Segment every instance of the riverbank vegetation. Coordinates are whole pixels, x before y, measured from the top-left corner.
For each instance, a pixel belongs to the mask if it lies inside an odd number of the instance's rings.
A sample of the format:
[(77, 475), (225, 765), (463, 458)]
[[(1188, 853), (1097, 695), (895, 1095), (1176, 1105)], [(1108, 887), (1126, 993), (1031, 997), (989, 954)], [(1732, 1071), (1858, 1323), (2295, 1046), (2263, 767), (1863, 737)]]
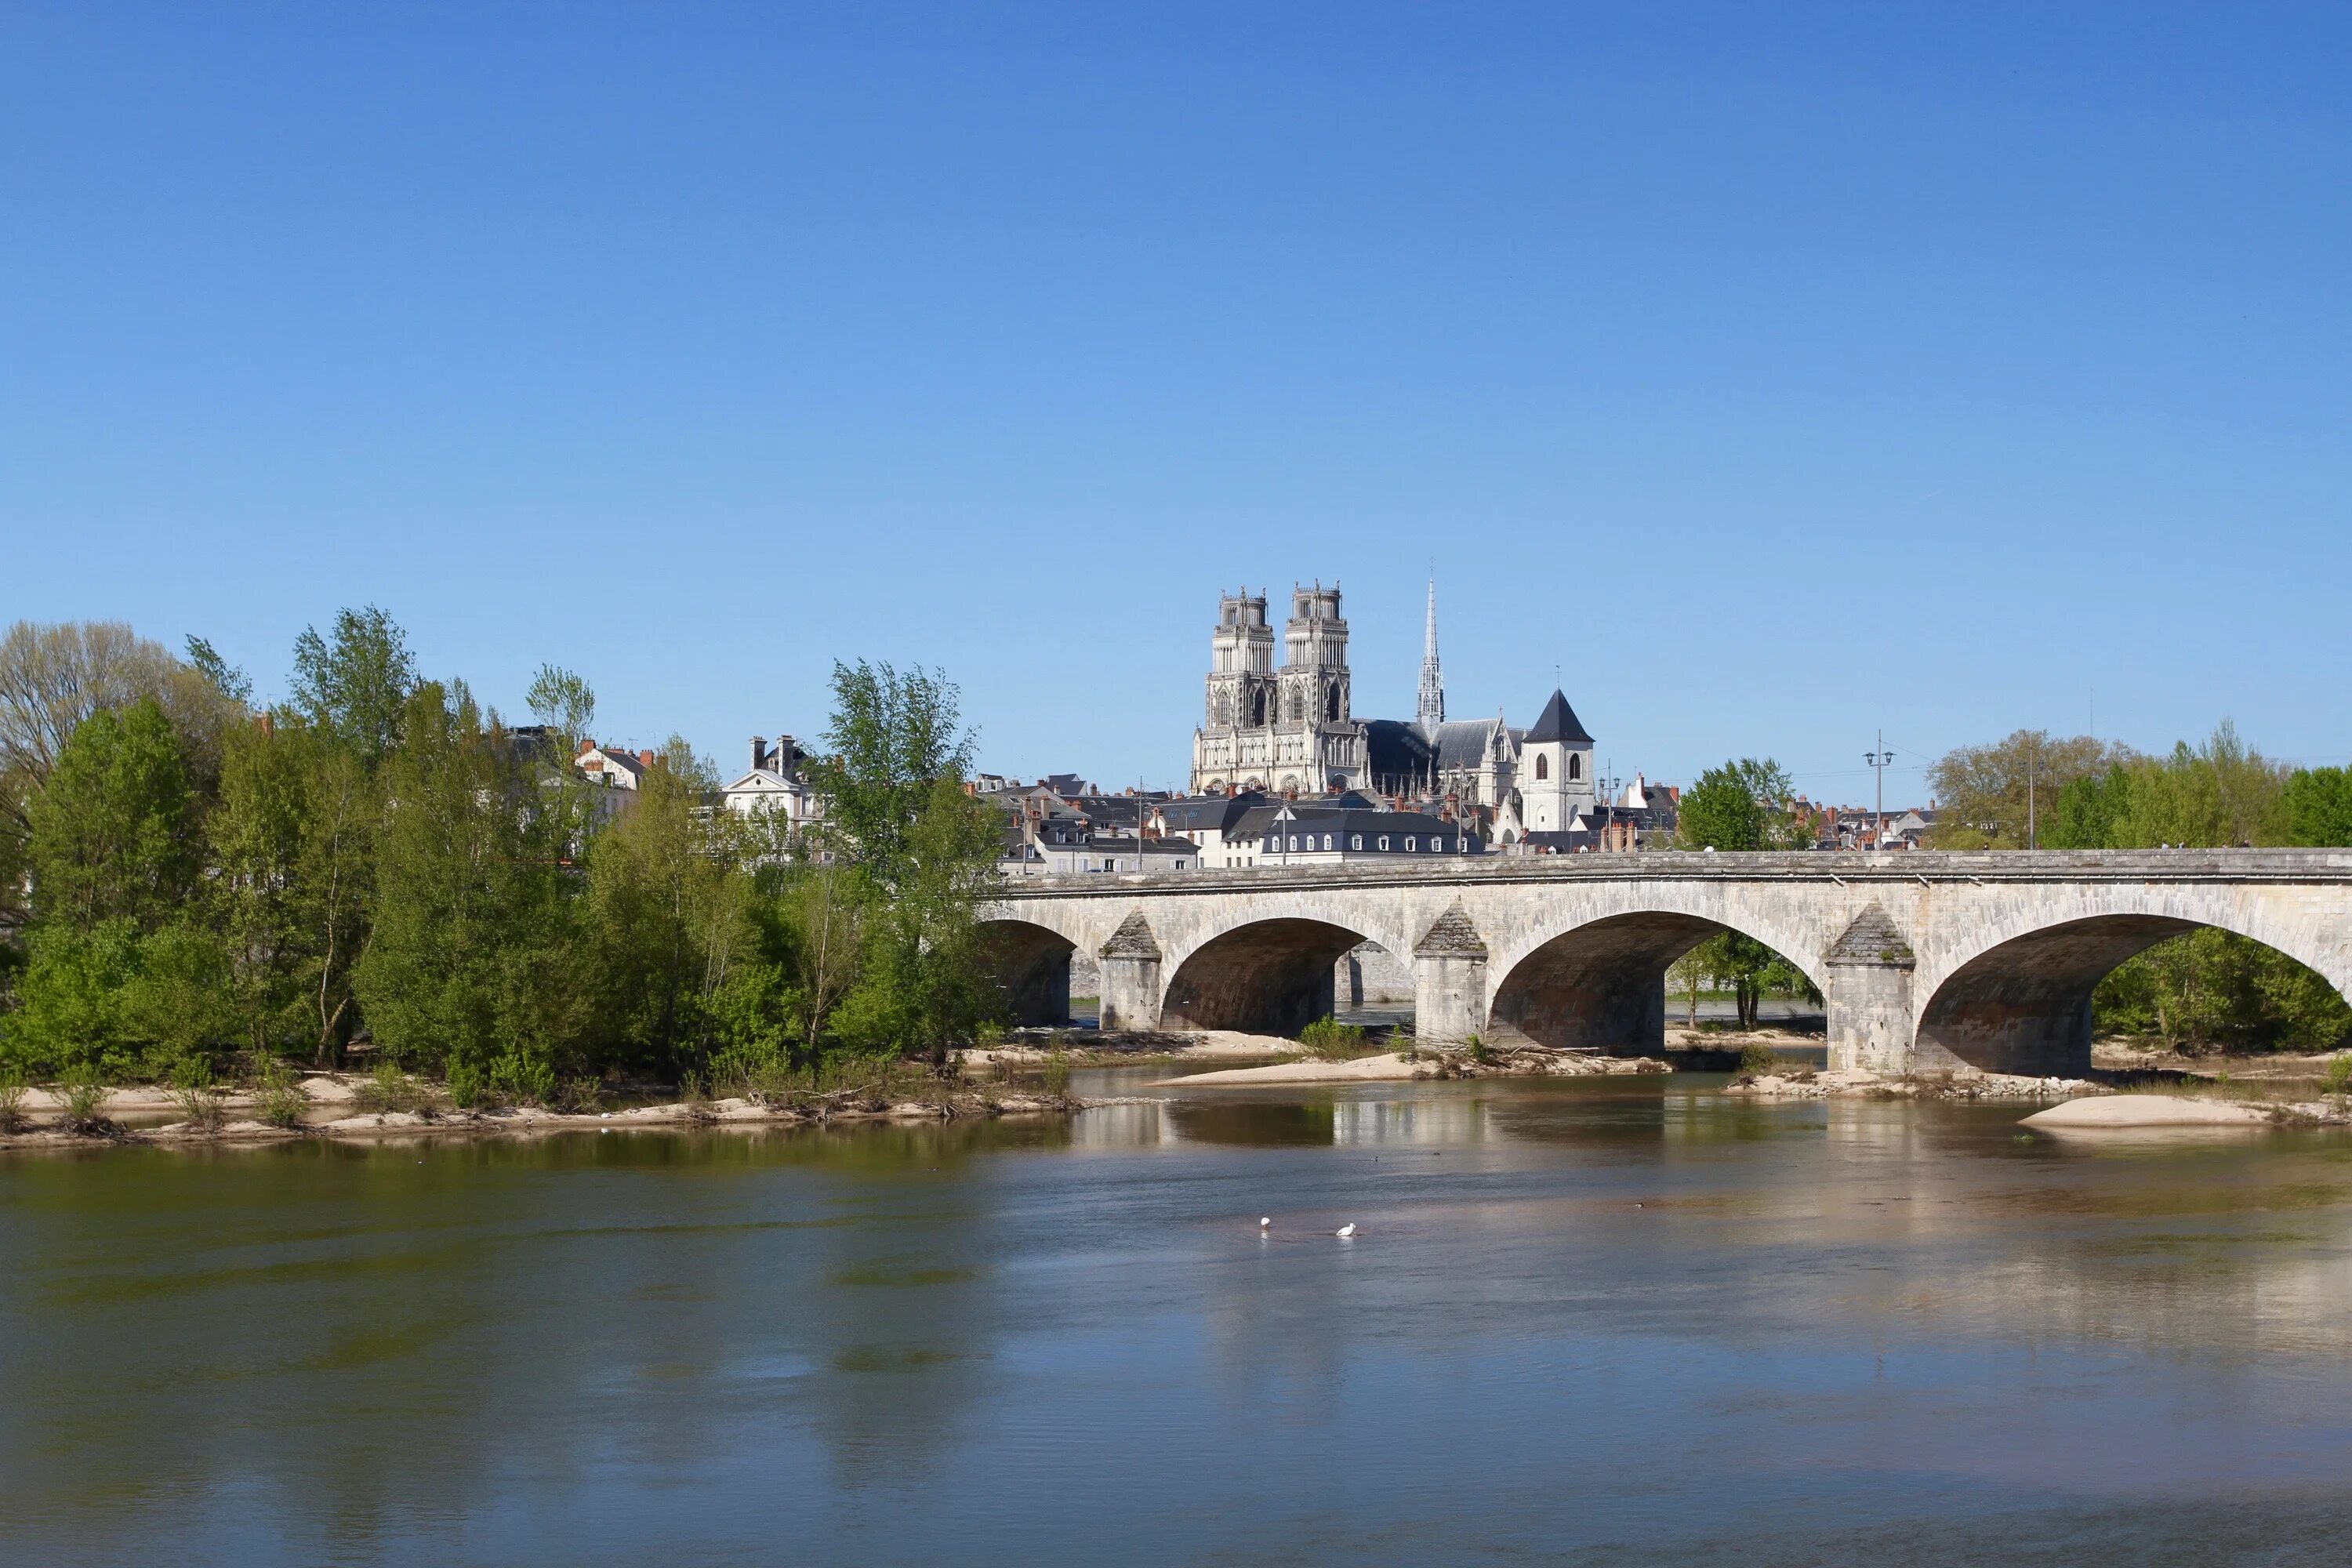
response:
[(932, 671), (836, 665), (825, 757), (814, 767), (825, 818), (800, 828), (723, 809), (711, 764), (673, 737), (631, 792), (595, 784), (571, 764), (594, 718), (594, 694), (576, 674), (543, 668), (528, 692), (534, 725), (511, 726), (460, 680), (426, 679), (393, 619), (368, 607), (298, 638), (286, 701), (257, 706), (250, 681), (194, 639), (182, 658), (118, 626), (15, 626), (0, 647), (0, 1070), (21, 1079), (204, 1084), (232, 1077), (269, 1090), (296, 1064), (320, 1069), (363, 1058), (440, 1079), (455, 1105), (582, 1103), (605, 1080), (699, 1084), (723, 1092), (841, 1082), (860, 1062), (940, 1062), (995, 1012), (999, 997), (975, 957), (974, 904), (992, 874), (998, 824), (960, 784), (971, 759), (953, 687)]
[[(2202, 744), (2178, 743), (2167, 755), (2147, 755), (2113, 742), (2022, 730), (1998, 742), (1954, 751), (1930, 770), (1939, 814), (1928, 843), (1937, 848), (2112, 848), (2352, 846), (2352, 770), (2337, 767), (2297, 768), (2263, 756), (2224, 721)], [(2231, 932), (2206, 928), (2167, 941), (2127, 961), (2101, 982), (2093, 1002), (2100, 1033), (2147, 1038), (2186, 1054), (2261, 1049), (2324, 1050), (2352, 1042), (2352, 1007), (2323, 977), (2276, 950)]]

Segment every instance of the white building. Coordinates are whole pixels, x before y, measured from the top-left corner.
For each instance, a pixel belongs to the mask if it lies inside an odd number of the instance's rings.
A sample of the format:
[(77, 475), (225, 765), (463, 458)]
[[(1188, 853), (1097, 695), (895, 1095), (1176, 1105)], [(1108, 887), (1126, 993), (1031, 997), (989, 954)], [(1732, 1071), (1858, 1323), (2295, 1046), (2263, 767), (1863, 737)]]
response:
[(748, 772), (722, 788), (721, 800), (726, 808), (746, 817), (764, 816), (782, 821), (796, 830), (822, 818), (822, 802), (803, 769), (807, 757), (790, 735), (779, 737), (772, 747), (763, 736), (751, 738)]

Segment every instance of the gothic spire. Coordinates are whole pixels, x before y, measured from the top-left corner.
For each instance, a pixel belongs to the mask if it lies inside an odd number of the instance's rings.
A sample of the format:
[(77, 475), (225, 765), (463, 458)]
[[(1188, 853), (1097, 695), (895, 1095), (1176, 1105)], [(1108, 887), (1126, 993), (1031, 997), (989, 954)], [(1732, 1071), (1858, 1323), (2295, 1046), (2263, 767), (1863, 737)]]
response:
[(1417, 726), (1426, 737), (1434, 738), (1437, 727), (1444, 720), (1444, 699), (1439, 655), (1435, 614), (1433, 574), (1429, 582), (1424, 655), (1422, 667), (1417, 706)]

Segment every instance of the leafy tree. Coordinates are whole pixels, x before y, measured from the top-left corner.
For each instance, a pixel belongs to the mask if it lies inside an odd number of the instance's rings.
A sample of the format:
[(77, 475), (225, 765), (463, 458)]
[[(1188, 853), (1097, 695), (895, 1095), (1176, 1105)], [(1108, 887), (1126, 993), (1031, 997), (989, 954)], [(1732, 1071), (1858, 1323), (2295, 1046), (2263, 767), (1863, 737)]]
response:
[(142, 931), (158, 924), (184, 900), (198, 868), (192, 831), (194, 801), (184, 757), (170, 721), (153, 698), (141, 698), (120, 714), (102, 709), (79, 724), (31, 805), (29, 853), (36, 914), (44, 921), (87, 932), (106, 920), (127, 919)]
[(556, 732), (563, 743), (564, 755), (552, 760), (567, 765), (580, 741), (590, 735), (595, 710), (594, 693), (587, 681), (577, 674), (548, 663), (541, 665), (526, 694), (526, 704), (540, 721)]
[[(652, 1065), (676, 1071), (706, 1061), (718, 1042), (713, 1000), (727, 990), (736, 963), (758, 961), (756, 934), (748, 924), (756, 890), (741, 842), (741, 818), (705, 808), (718, 784), (712, 771), (682, 739), (673, 737), (654, 767), (646, 772), (633, 805), (595, 838), (589, 851), (586, 918), (600, 955), (597, 968), (606, 998), (597, 1016), (617, 1041)], [(727, 994), (739, 1011), (749, 1005), (740, 988)]]
[(206, 837), (215, 868), (209, 907), (234, 958), (231, 984), (252, 1048), (299, 1053), (325, 1067), (349, 1038), (354, 1023), (353, 972), (370, 930), (375, 841), (382, 819), (379, 784), (365, 773), (355, 752), (290, 712), (232, 747)]
[(252, 680), (245, 672), (229, 665), (205, 638), (191, 635), (186, 639), (188, 664), (225, 700), (249, 708), (253, 693)]
[(1705, 771), (1681, 799), (1678, 821), (1678, 840), (1685, 848), (1727, 851), (1794, 848), (1805, 842), (1805, 830), (1790, 813), (1794, 788), (1785, 771), (1775, 761), (1747, 758)]
[(0, 933), (22, 928), (31, 915), (21, 898), (34, 801), (75, 731), (100, 710), (121, 710), (142, 697), (154, 699), (173, 721), (194, 788), (201, 793), (216, 767), (221, 744), (243, 719), (243, 706), (173, 657), (162, 645), (137, 637), (128, 626), (110, 622), (40, 625), (20, 620), (0, 640)]
[(505, 733), (483, 717), (464, 688), (417, 687), (391, 731), (401, 742), (384, 764), (385, 826), (378, 846), (373, 933), (359, 960), (354, 987), (376, 1040), (391, 1058), (408, 1064), (445, 1066), (455, 1092), (471, 1098), (491, 1083), (533, 1084), (580, 1064), (572, 1056), (585, 1033), (591, 1002), (561, 861), (574, 829), (559, 813), (541, 812)]
[(2352, 768), (2330, 767), (2298, 771), (2284, 783), (2282, 800), (2284, 836), (2288, 843), (2308, 846), (2352, 847)]
[(858, 973), (825, 1022), (852, 1050), (929, 1055), (936, 1062), (998, 1004), (977, 952), (976, 906), (992, 881), (1002, 830), (994, 810), (964, 793), (961, 782), (971, 756), (972, 739), (961, 728), (956, 689), (937, 673), (861, 664), (834, 668), (835, 710), (824, 739), (831, 752), (815, 771), (824, 799), (824, 830), (817, 852), (840, 858), (855, 874), (832, 891), (854, 889), (860, 895)]
[(2025, 848), (2030, 838), (2041, 843), (2041, 829), (2071, 784), (2101, 772), (2128, 753), (2125, 749), (2084, 736), (2060, 738), (2040, 730), (2020, 730), (1994, 744), (1958, 748), (1940, 759), (1930, 770), (1929, 780), (1938, 805), (1938, 820), (1929, 835), (1930, 847), (1956, 849)]
[(296, 642), (293, 704), (309, 721), (340, 738), (354, 751), (369, 772), (376, 770), (398, 742), (409, 696), (418, 684), (415, 663), (403, 629), (380, 607), (339, 611), (330, 641), (314, 628), (306, 629)]

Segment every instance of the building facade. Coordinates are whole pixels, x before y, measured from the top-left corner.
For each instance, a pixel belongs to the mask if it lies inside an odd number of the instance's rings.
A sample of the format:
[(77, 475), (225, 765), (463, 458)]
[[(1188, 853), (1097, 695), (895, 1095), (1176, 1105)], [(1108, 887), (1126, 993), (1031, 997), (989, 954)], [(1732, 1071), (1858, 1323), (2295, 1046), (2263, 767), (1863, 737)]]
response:
[(1360, 787), (1369, 782), (1365, 727), (1352, 718), (1347, 628), (1338, 585), (1328, 589), (1295, 587), (1290, 617), (1285, 627), (1285, 663), (1274, 666), (1274, 639), (1265, 595), (1222, 595), (1205, 694), (1204, 722), (1196, 731), (1190, 793), (1197, 795), (1244, 789), (1316, 795)]

